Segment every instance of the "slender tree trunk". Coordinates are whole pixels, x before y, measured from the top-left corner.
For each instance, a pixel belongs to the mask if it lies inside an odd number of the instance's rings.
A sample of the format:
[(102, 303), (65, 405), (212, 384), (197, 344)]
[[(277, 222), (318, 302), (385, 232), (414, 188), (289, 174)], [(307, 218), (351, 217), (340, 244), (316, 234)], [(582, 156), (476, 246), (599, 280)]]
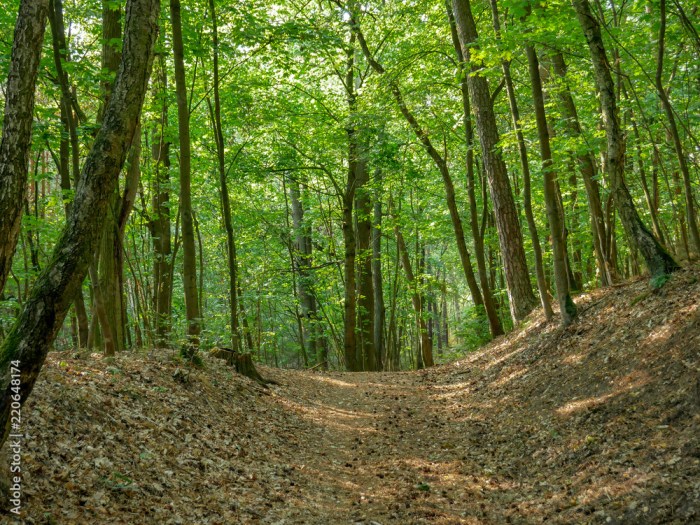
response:
[(168, 126), (168, 107), (166, 94), (168, 90), (166, 65), (164, 57), (160, 54), (159, 67), (159, 88), (161, 104), (158, 135), (154, 138), (152, 156), (155, 162), (155, 185), (153, 199), (153, 218), (149, 224), (154, 248), (154, 280), (153, 309), (155, 313), (155, 340), (157, 348), (163, 348), (169, 345), (171, 325), (172, 272), (174, 263), (171, 246), (170, 189), (170, 142), (165, 139)]
[(423, 313), (423, 299), (421, 294), (418, 289), (418, 284), (413, 272), (409, 254), (403, 237), (397, 224), (394, 229), (397, 243), (397, 249), (400, 255), (402, 265), (406, 274), (407, 281), (412, 289), (412, 302), (417, 321), (417, 325), (418, 335), (417, 339), (419, 343), (419, 369), (423, 366), (428, 367), (434, 366), (432, 346), (432, 342), (429, 336)]
[[(534, 255), (535, 270), (540, 301), (547, 320), (552, 320), (553, 312), (549, 295), (547, 282), (545, 275), (542, 257), (542, 250), (532, 207), (531, 177), (526, 145), (520, 121), (520, 115), (510, 69), (510, 62), (504, 60), (502, 66), (512, 120), (517, 142), (523, 178), (523, 204)], [(490, 0), (494, 30), (498, 38), (500, 38), (500, 21), (496, 1)]]
[[(476, 116), (476, 125), (481, 145), (485, 170), (487, 174), (498, 234), (503, 260), (509, 298), (511, 315), (515, 322), (522, 320), (535, 306), (536, 300), (532, 291), (523, 244), (522, 234), (506, 168), (500, 151), (498, 131), (487, 79), (478, 73), (478, 67), (472, 64), (467, 78), (470, 97)], [(462, 49), (466, 50), (465, 59), (469, 63), (470, 51), (478, 40), (478, 36), (469, 0), (453, 0), (453, 10)]]
[(186, 310), (188, 343), (194, 351), (198, 348), (201, 323), (201, 318), (199, 305), (196, 263), (195, 235), (193, 221), (191, 197), (191, 151), (188, 101), (184, 63), (184, 54), (182, 34), (181, 9), (179, 0), (170, 0), (170, 9), (172, 29), (172, 39), (178, 114), (178, 123), (180, 154), (179, 164), (180, 182), (180, 201), (179, 205), (182, 224), (183, 265), (183, 280)]
[(224, 138), (221, 119), (221, 109), (219, 89), (219, 45), (215, 0), (209, 0), (209, 8), (211, 13), (213, 48), (213, 83), (214, 107), (211, 116), (215, 134), (217, 155), (217, 160), (223, 217), (226, 236), (229, 282), (229, 296), (231, 332), (231, 348), (236, 351), (243, 351), (238, 319), (237, 259), (232, 217), (225, 162)]
[(4, 89), (5, 99), (4, 116), (0, 146), (0, 292), (2, 292), (11, 268), (12, 260), (20, 233), (21, 220), (27, 189), (28, 161), (31, 144), (31, 137), (36, 83), (48, 10), (48, 0), (21, 0), (16, 22), (7, 83)]
[[(608, 286), (614, 283), (614, 276), (609, 259), (609, 254), (606, 250), (606, 235), (605, 220), (600, 197), (600, 187), (596, 165), (592, 153), (588, 152), (579, 154), (577, 158), (586, 190), (593, 234), (593, 243), (602, 286)], [(582, 133), (575, 104), (566, 80), (566, 66), (562, 52), (557, 52), (552, 55), (552, 62), (554, 73), (564, 82), (564, 86), (558, 90), (561, 109), (569, 132), (574, 137), (580, 137)]]
[[(356, 331), (357, 315), (355, 268), (356, 260), (356, 241), (353, 223), (353, 210), (355, 198), (358, 150), (355, 125), (350, 121), (346, 129), (348, 144), (348, 165), (346, 185), (342, 198), (342, 226), (344, 245), (344, 279), (345, 283), (344, 298), (344, 351), (345, 363), (348, 371), (361, 371), (362, 362), (357, 347)], [(355, 106), (354, 53), (355, 34), (351, 32), (347, 55), (346, 85), (348, 104), (350, 110), (351, 120)]]
[(356, 161), (357, 172), (356, 180), (355, 215), (356, 219), (358, 260), (356, 265), (358, 301), (358, 329), (361, 352), (357, 353), (362, 356), (362, 370), (377, 371), (377, 364), (374, 334), (376, 330), (374, 312), (375, 308), (374, 299), (374, 285), (372, 271), (372, 248), (371, 244), (372, 224), (372, 212), (371, 193), (368, 187), (369, 175), (366, 144), (360, 139), (358, 146), (358, 157)]
[[(372, 270), (374, 301), (374, 348), (376, 353), (377, 365), (377, 370), (383, 370), (385, 361), (385, 337), (384, 335), (386, 315), (384, 301), (382, 267), (382, 238), (381, 234), (382, 218), (382, 204), (380, 198), (380, 192), (377, 188), (374, 195), (373, 214), (372, 237)], [(382, 174), (381, 170), (377, 169), (375, 172), (375, 187), (381, 188)]]
[(125, 161), (139, 118), (149, 78), (152, 55), (158, 27), (159, 4), (157, 0), (129, 0), (127, 4), (126, 27), (123, 49), (123, 58), (105, 118), (83, 167), (69, 218), (48, 265), (38, 278), (22, 313), (0, 348), (0, 376), (2, 380), (2, 394), (0, 398), (0, 427), (3, 431), (0, 444), (4, 443), (9, 433), (10, 410), (14, 395), (11, 380), (11, 365), (19, 369), (21, 402), (27, 401), (49, 349), (87, 272), (91, 253), (100, 237), (106, 214), (109, 198), (117, 182), (118, 175)]
[(685, 204), (688, 227), (692, 248), (695, 256), (700, 255), (700, 237), (689, 171), (686, 157), (677, 127), (673, 109), (670, 102), (667, 91), (663, 88), (663, 63), (665, 44), (666, 18), (666, 0), (660, 0), (660, 19), (657, 60), (657, 66), (655, 78), (655, 85), (665, 113), (667, 118), (669, 132), (671, 136), (682, 176), (685, 196)]
[[(390, 83), (391, 91), (403, 116), (432, 159), (442, 176), (446, 194), (446, 200), (464, 273), (475, 305), (486, 307), (492, 335), (499, 335), (503, 333), (497, 314), (491, 304), (485, 305), (481, 291), (478, 286), (473, 270), (464, 235), (464, 231), (457, 207), (453, 181), (446, 161), (433, 145), (428, 134), (420, 125), (415, 116), (406, 105), (398, 83), (394, 79)], [(371, 53), (358, 24), (353, 19), (353, 28), (357, 34), (358, 40), (367, 60), (375, 71), (380, 74), (386, 73), (383, 66), (374, 59)]]
[(653, 278), (676, 271), (679, 266), (657, 240), (643, 223), (638, 214), (633, 200), (624, 180), (625, 158), (625, 144), (624, 137), (620, 124), (614, 85), (611, 75), (598, 21), (592, 13), (588, 0), (572, 0), (572, 4), (587, 41), (595, 74), (595, 79), (599, 92), (607, 138), (607, 169), (616, 206), (632, 248), (638, 250), (642, 255)]
[[(61, 91), (60, 103), (61, 107), (61, 120), (65, 136), (61, 136), (59, 159), (59, 168), (61, 180), (61, 188), (64, 193), (64, 200), (71, 189), (71, 168), (73, 172), (73, 180), (77, 180), (79, 173), (79, 156), (76, 117), (74, 116), (68, 77), (63, 68), (63, 61), (70, 61), (70, 56), (66, 45), (62, 3), (62, 0), (51, 0), (49, 4), (49, 18), (52, 34), (54, 62)], [(86, 348), (89, 328), (89, 323), (81, 286), (76, 293), (74, 306), (76, 317), (78, 333), (78, 348)], [(70, 215), (70, 202), (65, 200), (66, 218)]]
[(553, 251), (554, 273), (562, 325), (567, 327), (577, 315), (576, 307), (570, 295), (567, 271), (567, 257), (563, 211), (559, 204), (559, 199), (556, 182), (556, 174), (554, 170), (548, 129), (545, 111), (544, 98), (539, 70), (539, 62), (534, 46), (527, 44), (525, 48), (528, 61), (533, 102), (537, 125), (542, 163), (545, 202)]

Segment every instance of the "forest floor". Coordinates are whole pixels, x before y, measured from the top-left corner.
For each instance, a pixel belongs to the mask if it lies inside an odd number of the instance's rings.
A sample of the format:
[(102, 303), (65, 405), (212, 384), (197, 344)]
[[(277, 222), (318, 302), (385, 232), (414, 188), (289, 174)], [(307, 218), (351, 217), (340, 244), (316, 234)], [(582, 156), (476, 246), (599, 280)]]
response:
[(454, 363), (418, 372), (345, 374), (260, 368), (263, 375), (279, 382), (267, 389), (235, 374), (221, 361), (207, 358), (204, 369), (191, 371), (187, 385), (172, 379), (178, 365), (170, 355), (126, 353), (114, 359), (70, 353), (51, 353), (23, 416), (23, 517), (26, 523), (77, 524), (333, 524), (620, 523), (700, 523), (700, 268), (679, 271), (662, 289), (653, 292), (644, 279), (577, 297), (582, 316), (566, 330), (547, 323), (536, 312), (517, 330)]

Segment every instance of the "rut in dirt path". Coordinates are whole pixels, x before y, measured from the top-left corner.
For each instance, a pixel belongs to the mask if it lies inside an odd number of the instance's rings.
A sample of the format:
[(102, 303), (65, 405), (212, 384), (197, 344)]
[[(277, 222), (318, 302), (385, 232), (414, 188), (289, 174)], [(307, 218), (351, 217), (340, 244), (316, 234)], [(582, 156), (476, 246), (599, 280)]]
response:
[(322, 374), (277, 371), (276, 377), (284, 381), (284, 403), (314, 426), (323, 429), (323, 439), (302, 440), (297, 449), (296, 481), (300, 484), (308, 506), (287, 517), (294, 523), (471, 523), (464, 501), (465, 489), (474, 484), (470, 459), (460, 455), (455, 444), (465, 438), (463, 427), (455, 425), (447, 408), (451, 401), (442, 388), (429, 385), (425, 373), (344, 373)]

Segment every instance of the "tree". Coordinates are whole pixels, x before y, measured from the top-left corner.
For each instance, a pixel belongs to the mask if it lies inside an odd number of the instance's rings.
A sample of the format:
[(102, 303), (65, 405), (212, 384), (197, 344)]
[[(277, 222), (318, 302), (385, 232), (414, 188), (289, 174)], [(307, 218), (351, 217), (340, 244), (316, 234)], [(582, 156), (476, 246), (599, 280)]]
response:
[(0, 398), (0, 428), (3, 432), (0, 443), (4, 443), (9, 432), (10, 408), (17, 391), (11, 383), (11, 367), (20, 368), (20, 399), (23, 404), (31, 392), (51, 344), (64, 319), (77, 290), (85, 277), (91, 256), (101, 234), (109, 199), (125, 161), (137, 126), (149, 79), (154, 45), (158, 28), (159, 0), (129, 0), (127, 5), (123, 55), (109, 104), (106, 109), (103, 122), (83, 166), (70, 216), (55, 249), (50, 263), (40, 275), (20, 316), (0, 348), (0, 372), (2, 380), (2, 394)]
[(470, 60), (471, 50), (475, 48), (478, 36), (469, 0), (453, 0), (453, 10), (462, 49), (467, 50), (465, 58), (470, 67), (468, 78), (469, 91), (476, 118), (476, 126), (481, 145), (485, 169), (488, 177), (490, 193), (495, 216), (507, 284), (511, 314), (514, 321), (520, 321), (533, 309), (536, 303), (529, 278), (521, 231), (505, 164), (501, 155), (499, 145), (499, 135), (487, 80), (479, 74), (478, 66)]
[(653, 279), (678, 270), (679, 266), (658, 241), (640, 219), (635, 204), (624, 180), (625, 162), (625, 142), (620, 123), (614, 85), (610, 72), (610, 68), (598, 21), (591, 11), (588, 0), (572, 0), (572, 4), (576, 12), (579, 23), (584, 33), (591, 56), (596, 84), (599, 92), (601, 107), (607, 138), (607, 172), (610, 179), (616, 207), (631, 245), (641, 253)]
[(180, 186), (180, 214), (182, 226), (183, 256), (183, 280), (187, 320), (188, 326), (187, 331), (188, 345), (195, 350), (199, 347), (200, 323), (200, 307), (197, 289), (196, 257), (195, 238), (191, 198), (191, 158), (190, 119), (184, 63), (184, 50), (182, 33), (181, 9), (179, 0), (170, 0), (170, 7), (172, 30), (172, 40), (177, 100), (180, 155), (179, 160)]
[(539, 61), (534, 47), (530, 44), (526, 44), (525, 48), (528, 61), (531, 86), (536, 117), (542, 163), (545, 202), (554, 257), (554, 274), (562, 324), (567, 327), (577, 315), (577, 309), (570, 295), (566, 264), (567, 255), (564, 228), (564, 219), (557, 192), (556, 179), (553, 162), (545, 109), (543, 89), (539, 71)]
[(27, 168), (30, 148), (35, 95), (35, 89), (48, 11), (48, 0), (21, 0), (16, 23), (7, 84), (5, 91), (5, 108), (0, 149), (0, 293), (4, 287), (11, 268), (12, 259), (20, 232), (20, 225), (26, 192), (28, 172)]

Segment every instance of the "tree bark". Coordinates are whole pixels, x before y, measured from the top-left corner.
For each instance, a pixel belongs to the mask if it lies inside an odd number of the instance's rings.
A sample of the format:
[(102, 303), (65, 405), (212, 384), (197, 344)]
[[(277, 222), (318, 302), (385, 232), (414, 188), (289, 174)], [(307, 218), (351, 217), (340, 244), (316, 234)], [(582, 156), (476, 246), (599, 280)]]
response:
[[(0, 428), (3, 432), (0, 443), (4, 442), (9, 434), (10, 410), (13, 401), (25, 402), (31, 392), (50, 346), (62, 324), (71, 303), (86, 274), (91, 254), (99, 238), (104, 222), (109, 198), (117, 183), (118, 175), (125, 161), (139, 118), (149, 78), (152, 55), (158, 26), (159, 0), (128, 0), (122, 61), (109, 105), (105, 112), (105, 118), (83, 166), (70, 217), (54, 250), (51, 262), (40, 275), (22, 313), (0, 349), (0, 371), (2, 394), (0, 398)], [(20, 371), (19, 396), (11, 383), (11, 366), (19, 367)]]
[(642, 254), (652, 278), (661, 276), (678, 270), (679, 266), (653, 235), (640, 219), (631, 195), (624, 181), (625, 159), (625, 144), (623, 132), (620, 124), (614, 84), (610, 72), (610, 68), (602, 38), (599, 22), (592, 13), (588, 0), (571, 0), (577, 15), (578, 20), (587, 41), (593, 65), (595, 80), (599, 91), (602, 111), (607, 137), (607, 169), (617, 210), (633, 250), (637, 250)]
[[(353, 223), (353, 210), (356, 185), (357, 161), (358, 156), (355, 124), (349, 121), (346, 129), (348, 145), (348, 165), (346, 185), (342, 198), (342, 226), (344, 245), (344, 279), (345, 283), (344, 298), (344, 354), (347, 371), (361, 371), (361, 358), (358, 354), (356, 334), (357, 312), (355, 287), (356, 241)], [(351, 33), (347, 54), (347, 59), (345, 84), (351, 120), (355, 104), (354, 73), (355, 34)]]
[(3, 289), (12, 266), (12, 260), (20, 232), (21, 219), (27, 190), (28, 164), (31, 140), (36, 83), (48, 11), (48, 0), (21, 0), (16, 22), (7, 83), (5, 89), (5, 104), (2, 137), (0, 144), (0, 293)]
[[(512, 120), (518, 146), (518, 151), (523, 177), (523, 205), (533, 250), (537, 284), (540, 300), (545, 316), (548, 321), (552, 319), (553, 313), (548, 289), (549, 289), (545, 275), (542, 256), (542, 250), (532, 207), (531, 176), (526, 145), (520, 121), (520, 115), (511, 74), (509, 61), (503, 60), (502, 67)], [(496, 0), (490, 0), (493, 24), (496, 35), (500, 40), (500, 20)]]
[(154, 276), (153, 309), (155, 313), (155, 339), (156, 347), (160, 348), (167, 347), (169, 343), (171, 326), (171, 309), (173, 261), (171, 243), (170, 190), (170, 142), (164, 139), (168, 125), (168, 107), (166, 94), (168, 89), (166, 65), (164, 55), (160, 55), (159, 87), (161, 104), (158, 135), (153, 140), (152, 156), (155, 161), (155, 187), (153, 192), (152, 209), (152, 219), (149, 223), (154, 249)]
[[(477, 132), (480, 140), (485, 170), (488, 176), (489, 186), (503, 260), (511, 313), (514, 322), (522, 320), (536, 306), (536, 300), (532, 291), (523, 244), (522, 234), (507, 172), (498, 144), (499, 140), (498, 130), (487, 80), (479, 74), (477, 64), (471, 64), (470, 73), (467, 78), (472, 107), (475, 111)], [(470, 50), (478, 40), (478, 36), (469, 0), (453, 0), (453, 10), (462, 49), (466, 51), (465, 59), (468, 63), (470, 59)]]
[[(374, 298), (374, 346), (376, 354), (377, 364), (377, 370), (383, 370), (385, 361), (385, 342), (384, 331), (386, 316), (384, 301), (382, 265), (382, 238), (381, 234), (382, 216), (382, 204), (380, 198), (380, 192), (377, 188), (374, 193), (372, 237), (372, 271)], [(378, 189), (382, 179), (382, 172), (378, 168), (375, 172), (375, 184)]]
[(362, 369), (368, 371), (377, 371), (377, 364), (374, 334), (376, 329), (374, 313), (375, 305), (371, 244), (372, 224), (372, 205), (368, 186), (369, 176), (366, 144), (362, 140), (358, 145), (358, 151), (356, 183), (355, 211), (357, 234), (357, 246), (358, 260), (356, 265), (358, 306), (358, 332), (360, 339), (360, 350), (357, 354), (362, 356)]
[(192, 350), (198, 349), (201, 323), (198, 293), (195, 240), (191, 198), (191, 159), (190, 122), (184, 61), (180, 0), (170, 0), (170, 9), (172, 29), (172, 40), (178, 114), (178, 125), (180, 153), (179, 165), (180, 183), (180, 199), (179, 203), (182, 229), (183, 263), (183, 281), (186, 311), (188, 343)]
[[(484, 305), (488, 316), (491, 335), (495, 337), (504, 333), (495, 300), (489, 284), (485, 258), (483, 237), (480, 233), (476, 197), (474, 170), (474, 138), (466, 70), (460, 70), (460, 85), (464, 116), (465, 135), (467, 148), (466, 161), (466, 170), (467, 190), (469, 202), (470, 224), (473, 239), (479, 279), (483, 296)], [(453, 45), (461, 68), (464, 62), (464, 55), (459, 38), (452, 8), (451, 0), (445, 0), (445, 4), (450, 27)]]

